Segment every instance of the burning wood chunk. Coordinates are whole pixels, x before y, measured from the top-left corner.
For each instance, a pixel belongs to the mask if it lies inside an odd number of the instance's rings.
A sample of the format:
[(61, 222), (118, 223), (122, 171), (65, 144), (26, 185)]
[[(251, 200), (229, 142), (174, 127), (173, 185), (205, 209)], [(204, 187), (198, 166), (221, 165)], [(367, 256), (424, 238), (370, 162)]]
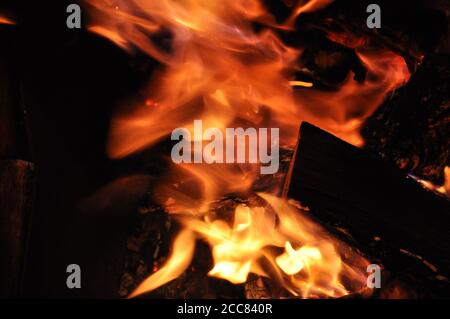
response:
[[(294, 198), (311, 208), (313, 218), (329, 226), (330, 230), (349, 241), (368, 256), (372, 256), (374, 263), (381, 263), (392, 273), (406, 281), (411, 289), (417, 289), (417, 293), (423, 295), (450, 296), (450, 282), (439, 280), (442, 276), (449, 279), (450, 269), (450, 234), (448, 230), (450, 219), (450, 201), (424, 189), (415, 181), (403, 174), (393, 166), (307, 123), (302, 123), (299, 143), (286, 190), (287, 196)], [(344, 228), (351, 238), (338, 231), (339, 228)], [(407, 251), (411, 254), (405, 254), (401, 252)]]

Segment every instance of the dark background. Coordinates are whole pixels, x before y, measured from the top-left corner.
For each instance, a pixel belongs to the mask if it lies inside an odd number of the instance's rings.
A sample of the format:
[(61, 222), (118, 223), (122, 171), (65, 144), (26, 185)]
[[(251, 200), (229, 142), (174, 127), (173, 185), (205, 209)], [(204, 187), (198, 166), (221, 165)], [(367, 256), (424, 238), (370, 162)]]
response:
[[(83, 30), (69, 30), (66, 26), (66, 6), (74, 1), (37, 2), (33, 1), (11, 1), (10, 11), (18, 21), (18, 26), (0, 26), (2, 33), (8, 41), (6, 46), (0, 39), (1, 50), (9, 51), (14, 74), (18, 81), (17, 88), (27, 112), (26, 120), (29, 127), (30, 152), (21, 151), (18, 157), (31, 158), (36, 165), (36, 189), (26, 275), (23, 290), (24, 296), (43, 297), (117, 297), (120, 277), (119, 273), (123, 262), (122, 256), (126, 243), (126, 237), (132, 214), (118, 214), (114, 212), (93, 212), (80, 206), (81, 201), (124, 172), (120, 170), (120, 163), (109, 161), (105, 153), (109, 121), (117, 102), (136, 91), (141, 80), (139, 72), (131, 68), (129, 56), (105, 40), (90, 34)], [(66, 289), (66, 266), (72, 263), (80, 265), (82, 272), (82, 289)]]

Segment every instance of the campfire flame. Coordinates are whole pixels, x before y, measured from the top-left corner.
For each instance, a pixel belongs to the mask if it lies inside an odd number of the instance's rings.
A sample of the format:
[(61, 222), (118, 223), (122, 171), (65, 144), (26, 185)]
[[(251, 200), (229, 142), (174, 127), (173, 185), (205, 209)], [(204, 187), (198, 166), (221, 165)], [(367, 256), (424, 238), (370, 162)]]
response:
[[(205, 126), (224, 130), (228, 127), (280, 127), (280, 146), (294, 150), (301, 121), (308, 121), (355, 145), (364, 144), (359, 131), (363, 122), (382, 102), (387, 94), (408, 80), (409, 74), (404, 59), (388, 50), (360, 46), (354, 50), (367, 69), (366, 81), (358, 82), (351, 73), (338, 90), (325, 92), (315, 87), (314, 83), (297, 81), (289, 75), (298, 65), (303, 49), (286, 46), (275, 31), (293, 28), (293, 21), (305, 13), (321, 9), (331, 2), (327, 0), (300, 1), (292, 9), (293, 15), (284, 23), (279, 25), (259, 0), (236, 0), (222, 1), (200, 0), (131, 0), (125, 1), (103, 0), (87, 0), (93, 20), (89, 30), (107, 38), (130, 53), (137, 49), (147, 54), (160, 64), (148, 86), (146, 100), (129, 112), (113, 119), (108, 152), (112, 158), (122, 158), (151, 146), (170, 135), (173, 129), (183, 127), (192, 130), (193, 121), (200, 118)], [(153, 290), (179, 276), (189, 265), (194, 255), (195, 240), (201, 239), (207, 242), (211, 248), (214, 264), (209, 274), (236, 283), (244, 283), (250, 273), (271, 278), (296, 297), (339, 297), (351, 292), (343, 285), (343, 278), (350, 279), (355, 286), (365, 285), (365, 260), (331, 237), (319, 226), (306, 217), (305, 213), (288, 205), (285, 200), (267, 193), (257, 195), (267, 204), (251, 206), (239, 205), (227, 220), (216, 217), (211, 210), (211, 202), (231, 193), (249, 193), (259, 176), (259, 164), (171, 164), (166, 176), (155, 190), (155, 198), (184, 227), (173, 242), (172, 251), (165, 265), (149, 277), (132, 293), (131, 297)], [(164, 48), (155, 39), (161, 33), (170, 34), (170, 48)], [(266, 26), (261, 32), (255, 32), (251, 22), (257, 22)], [(343, 256), (350, 257), (351, 265), (343, 261)], [(331, 41), (338, 41), (339, 37), (330, 37)]]
[(441, 194), (449, 198), (450, 198), (450, 167), (446, 166), (444, 170), (444, 184), (442, 185), (436, 185), (432, 183), (429, 181), (416, 178), (418, 181), (420, 183), (426, 188)]
[[(235, 209), (232, 226), (220, 219), (212, 220), (210, 215), (206, 215), (202, 218), (184, 215), (178, 218), (185, 227), (182, 233), (175, 239), (173, 251), (178, 253), (172, 253), (164, 266), (148, 278), (133, 292), (132, 297), (151, 290), (177, 276), (190, 264), (196, 237), (202, 238), (211, 245), (214, 265), (209, 275), (225, 279), (236, 284), (246, 282), (249, 272), (274, 279), (295, 296), (308, 297), (340, 297), (349, 293), (339, 279), (343, 277), (350, 278), (355, 282), (365, 283), (365, 272), (355, 270), (341, 260), (341, 255), (336, 248), (339, 244), (325, 232), (323, 228), (308, 219), (305, 214), (278, 197), (265, 193), (257, 194), (269, 204), (264, 207), (240, 205)], [(368, 263), (347, 248), (346, 253), (354, 257), (353, 263), (360, 265), (362, 270)]]
[(8, 17), (4, 15), (3, 16), (0, 12), (0, 24), (13, 25), (17, 24), (15, 22), (15, 21)]

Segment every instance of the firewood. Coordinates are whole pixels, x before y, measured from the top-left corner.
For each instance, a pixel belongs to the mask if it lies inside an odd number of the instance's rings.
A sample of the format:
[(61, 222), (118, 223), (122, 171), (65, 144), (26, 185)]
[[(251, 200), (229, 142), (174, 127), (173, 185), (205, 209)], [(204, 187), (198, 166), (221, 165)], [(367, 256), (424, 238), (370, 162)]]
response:
[(0, 250), (2, 254), (0, 265), (0, 297), (12, 297), (18, 295), (20, 282), (22, 280), (23, 264), (25, 256), (25, 244), (29, 227), (30, 217), (28, 213), (31, 203), (32, 178), (34, 167), (32, 163), (21, 160), (0, 160)]
[(0, 54), (0, 181), (0, 251), (2, 255), (0, 262), (0, 297), (13, 297), (18, 296), (23, 275), (26, 246), (30, 219), (29, 209), (31, 205), (32, 194), (32, 184), (34, 166), (29, 160), (29, 153), (27, 152), (26, 133), (24, 126), (24, 114), (19, 102), (19, 85), (13, 75), (11, 46), (14, 32), (11, 28), (0, 28), (0, 35), (5, 44), (5, 48)]
[(450, 233), (447, 228), (450, 223), (450, 202), (445, 198), (425, 189), (413, 179), (409, 178), (394, 166), (362, 150), (355, 147), (308, 123), (304, 122), (301, 127), (299, 141), (284, 192), (290, 198), (298, 200), (312, 210), (312, 217), (324, 224), (341, 237), (347, 237), (359, 249), (383, 264), (386, 268), (410, 277), (419, 282), (433, 288), (436, 292), (449, 294), (450, 256)]

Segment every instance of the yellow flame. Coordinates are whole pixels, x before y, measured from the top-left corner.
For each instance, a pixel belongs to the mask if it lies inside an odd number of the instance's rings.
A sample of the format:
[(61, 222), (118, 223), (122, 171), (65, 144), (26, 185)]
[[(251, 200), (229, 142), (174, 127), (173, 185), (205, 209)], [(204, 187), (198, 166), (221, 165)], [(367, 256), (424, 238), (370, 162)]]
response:
[(315, 262), (319, 262), (322, 256), (320, 252), (317, 248), (313, 247), (304, 246), (297, 250), (294, 250), (290, 242), (287, 240), (285, 247), (285, 252), (281, 255), (276, 258), (276, 263), (286, 274), (290, 275), (294, 275), (301, 271), (306, 265), (311, 265)]
[[(208, 275), (228, 280), (235, 284), (246, 282), (249, 274), (254, 273), (262, 276), (271, 277), (294, 295), (304, 297), (339, 297), (349, 293), (341, 282), (341, 277), (350, 277), (354, 285), (362, 287), (365, 282), (364, 270), (368, 263), (349, 248), (342, 250), (357, 266), (346, 265), (334, 245), (344, 245), (329, 237), (322, 227), (310, 221), (297, 208), (290, 206), (286, 201), (269, 194), (261, 193), (258, 195), (269, 204), (264, 207), (249, 207), (245, 205), (238, 205), (234, 211), (232, 225), (220, 219), (212, 220), (210, 214), (201, 219), (184, 216), (178, 217), (187, 230), (184, 235), (176, 238), (171, 256), (166, 265), (147, 279), (131, 296), (135, 296), (150, 291), (175, 278), (188, 267), (192, 257), (193, 243), (192, 231), (199, 238), (207, 242), (211, 247), (214, 264)], [(284, 252), (280, 254), (274, 253), (284, 246)], [(301, 247), (295, 250), (291, 244)]]
[(246, 280), (251, 268), (251, 261), (246, 262), (242, 264), (237, 262), (230, 262), (222, 261), (224, 262), (219, 262), (215, 264), (213, 269), (209, 273), (209, 275), (217, 277), (226, 279), (235, 284), (244, 283)]
[(444, 195), (450, 198), (450, 167), (446, 166), (444, 170), (444, 184), (442, 185), (435, 185), (429, 181), (419, 179), (419, 182), (425, 187), (429, 189)]
[(313, 83), (309, 82), (299, 81), (291, 81), (289, 82), (291, 86), (295, 86), (308, 87), (313, 87)]
[(174, 240), (172, 251), (165, 265), (145, 280), (130, 294), (129, 298), (132, 298), (136, 296), (155, 289), (176, 278), (181, 275), (190, 264), (194, 252), (195, 244), (195, 238), (192, 232), (188, 230), (183, 230)]

